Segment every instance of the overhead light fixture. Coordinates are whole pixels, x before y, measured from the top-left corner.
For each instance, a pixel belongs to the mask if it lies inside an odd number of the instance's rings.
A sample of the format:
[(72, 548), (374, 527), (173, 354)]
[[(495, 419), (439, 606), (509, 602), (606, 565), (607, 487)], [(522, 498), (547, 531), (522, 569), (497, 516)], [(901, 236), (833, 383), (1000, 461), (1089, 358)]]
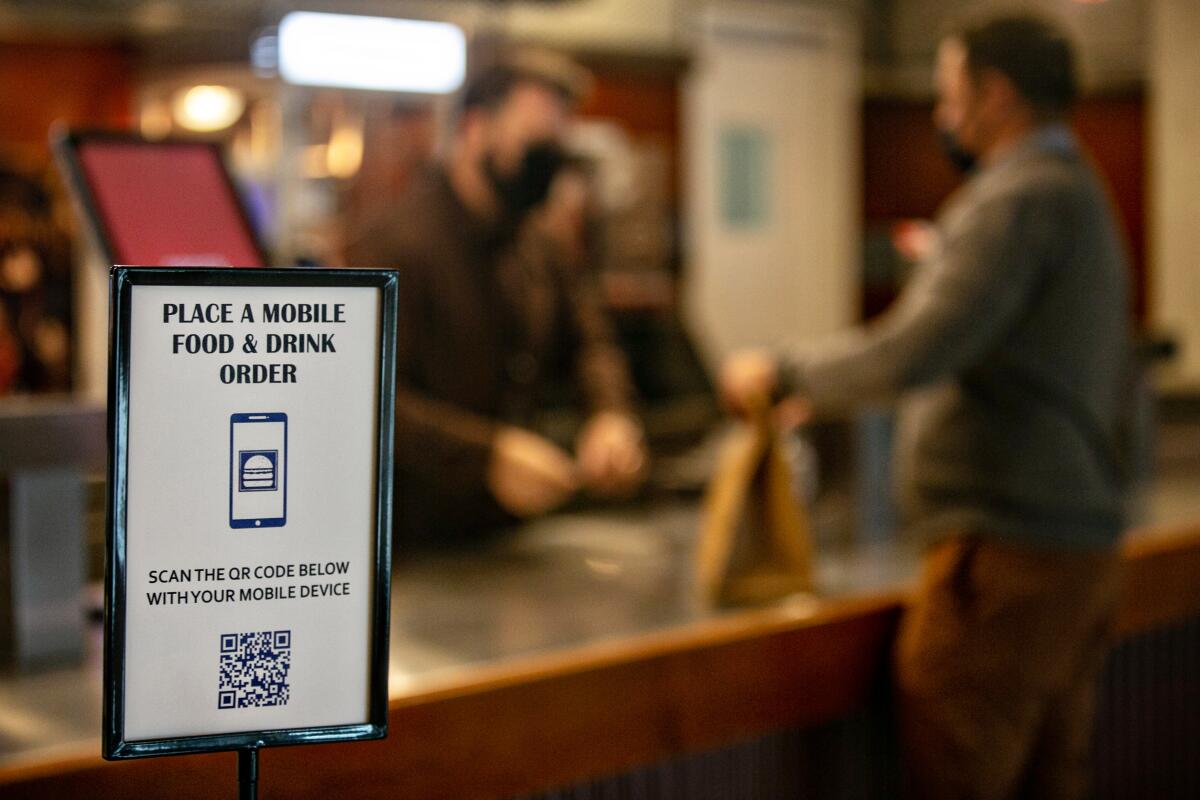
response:
[(442, 94), (455, 91), (462, 84), (466, 69), (466, 40), (462, 29), (450, 23), (310, 12), (290, 12), (280, 22), (277, 42), (280, 73), (285, 80), (295, 84), (347, 88)]
[(245, 108), (245, 97), (241, 91), (227, 86), (209, 85), (198, 85), (178, 92), (175, 96), (173, 104), (173, 112), (176, 122), (186, 129), (197, 132), (212, 132), (222, 130), (230, 126), (240, 118)]

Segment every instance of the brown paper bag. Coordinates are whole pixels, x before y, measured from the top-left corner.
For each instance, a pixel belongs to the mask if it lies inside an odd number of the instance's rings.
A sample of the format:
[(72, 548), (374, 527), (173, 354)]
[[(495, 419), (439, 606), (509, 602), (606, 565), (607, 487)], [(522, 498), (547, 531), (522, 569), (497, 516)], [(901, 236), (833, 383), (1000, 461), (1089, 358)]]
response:
[(806, 507), (793, 495), (791, 470), (780, 449), (778, 438), (770, 419), (769, 409), (764, 405), (755, 411), (750, 422), (735, 432), (726, 443), (706, 492), (697, 557), (697, 585), (708, 603), (728, 605), (761, 604), (813, 588), (810, 523)]

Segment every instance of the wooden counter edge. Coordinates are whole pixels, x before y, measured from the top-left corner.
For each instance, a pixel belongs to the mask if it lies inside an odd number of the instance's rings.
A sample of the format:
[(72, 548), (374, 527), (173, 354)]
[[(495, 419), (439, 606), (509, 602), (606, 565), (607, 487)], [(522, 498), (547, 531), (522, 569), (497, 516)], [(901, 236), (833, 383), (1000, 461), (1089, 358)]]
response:
[(1124, 569), (1122, 597), (1116, 628), (1117, 636), (1125, 637), (1200, 615), (1200, 521), (1187, 523), (1150, 526), (1138, 529), (1122, 543)]
[[(815, 725), (855, 712), (882, 686), (887, 653), (903, 600), (901, 592), (738, 612), (686, 626), (458, 672), (409, 691), (394, 692), (390, 705), (390, 739), (378, 743), (278, 749), (264, 755), (264, 796), (319, 797), (344, 793), (351, 786), (359, 797), (469, 798), (527, 793), (787, 728)], [(63, 756), (39, 763), (0, 769), (0, 785), (6, 797), (48, 797), (79, 790), (95, 796), (135, 797), (148, 785), (160, 786), (173, 797), (208, 797), (233, 788), (233, 756), (212, 756), (108, 764), (90, 756)], [(1126, 568), (1126, 587), (1118, 621), (1119, 635), (1128, 636), (1200, 614), (1200, 523), (1141, 530), (1122, 545)]]
[[(791, 604), (785, 607), (732, 612), (710, 621), (470, 670), (469, 677), (394, 695), (389, 713), (390, 737), (383, 742), (274, 749), (263, 755), (264, 789), (289, 797), (322, 797), (344, 793), (348, 784), (364, 797), (458, 798), (516, 794), (761, 734), (774, 729), (821, 724), (862, 705), (877, 686), (902, 598), (895, 593), (868, 598)], [(0, 770), (0, 791), (6, 798), (58, 796), (79, 790), (98, 797), (134, 797), (138, 786), (169, 786), (172, 798), (209, 797), (232, 776), (232, 757), (219, 755), (109, 763), (83, 755)], [(206, 776), (190, 784), (172, 771)]]

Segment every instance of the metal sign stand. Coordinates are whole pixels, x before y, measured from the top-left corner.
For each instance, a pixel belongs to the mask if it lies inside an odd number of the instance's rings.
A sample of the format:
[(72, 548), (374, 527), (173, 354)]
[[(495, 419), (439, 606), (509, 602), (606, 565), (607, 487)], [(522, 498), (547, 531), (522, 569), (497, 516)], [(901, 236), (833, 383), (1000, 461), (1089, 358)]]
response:
[(238, 800), (257, 800), (257, 787), (259, 770), (258, 759), (258, 748), (237, 749)]
[[(388, 733), (388, 641), (390, 608), (393, 415), (397, 288), (396, 272), (381, 270), (322, 270), (191, 268), (138, 268), (116, 267), (111, 282), (113, 318), (110, 364), (111, 378), (109, 408), (110, 450), (108, 484), (104, 690), (102, 756), (108, 760), (229, 751), (236, 752), (238, 798), (256, 800), (259, 780), (259, 751), (264, 747), (383, 739)], [(157, 335), (168, 316), (165, 310), (160, 324), (154, 314), (141, 316), (135, 326), (133, 309), (141, 297), (153, 294), (166, 286), (179, 294), (205, 298), (203, 307), (219, 307), (212, 297), (228, 297), (230, 306), (243, 295), (262, 299), (264, 289), (273, 290), (293, 308), (308, 302), (305, 298), (326, 297), (347, 290), (363, 312), (367, 333), (358, 332), (360, 346), (373, 348), (374, 359), (359, 359), (354, 374), (363, 380), (364, 401), (374, 403), (374, 420), (357, 433), (364, 474), (369, 474), (376, 488), (369, 507), (356, 508), (359, 516), (357, 551), (363, 554), (367, 598), (362, 604), (371, 615), (364, 637), (353, 644), (363, 649), (356, 662), (356, 680), (364, 681), (367, 691), (365, 709), (352, 704), (343, 711), (346, 721), (334, 724), (308, 725), (295, 714), (291, 726), (271, 725), (256, 730), (210, 715), (214, 699), (217, 709), (249, 708), (258, 704), (240, 705), (233, 684), (214, 692), (222, 683), (189, 684), (189, 707), (203, 724), (181, 725), (173, 715), (165, 725), (144, 710), (160, 708), (129, 689), (138, 682), (127, 680), (131, 662), (145, 673), (154, 670), (158, 653), (142, 654), (140, 662), (130, 656), (129, 641), (143, 642), (154, 631), (144, 618), (138, 618), (136, 632), (127, 625), (128, 608), (135, 602), (147, 607), (161, 603), (151, 599), (153, 592), (138, 594), (145, 581), (145, 565), (138, 567), (138, 590), (130, 592), (129, 537), (145, 537), (146, 525), (130, 529), (129, 466), (134, 455), (144, 459), (147, 445), (131, 446), (130, 396), (135, 386), (131, 363), (133, 337)], [(222, 462), (227, 452), (234, 471), (233, 448), (238, 426), (246, 424), (278, 425), (282, 448), (271, 452), (270, 467), (282, 466), (279, 485), (284, 488), (289, 474), (285, 465), (288, 415), (281, 411), (245, 413), (212, 412), (208, 416), (222, 432), (215, 457)], [(256, 630), (221, 633), (219, 654), (224, 666), (252, 638), (284, 665), (284, 680), (292, 649), (292, 630), (274, 628), (260, 632), (268, 623), (249, 622)], [(307, 554), (288, 550), (286, 556), (298, 564), (287, 564), (288, 578), (303, 578), (331, 573), (305, 570), (322, 566), (301, 561)], [(228, 510), (230, 529), (240, 528), (232, 498), (227, 510), (224, 501), (225, 470), (217, 472), (218, 490), (208, 495), (220, 497), (218, 522)], [(127, 697), (139, 696), (142, 729), (128, 726)], [(280, 584), (266, 588), (303, 599), (308, 583)], [(198, 588), (192, 594), (205, 592), (233, 598), (234, 587), (218, 589)], [(259, 512), (255, 520), (265, 528), (276, 522), (275, 515)], [(246, 345), (240, 352), (254, 353), (255, 335), (244, 334)], [(143, 363), (153, 366), (166, 348), (160, 347), (157, 356), (142, 355)], [(193, 366), (172, 366), (176, 377), (194, 372)], [(153, 403), (141, 405), (143, 430), (152, 424), (145, 421)], [(344, 588), (329, 595), (348, 595), (350, 583), (325, 585)], [(163, 380), (161, 373), (150, 370), (141, 381)], [(329, 566), (344, 565), (337, 571), (344, 575), (350, 561), (330, 562)], [(143, 496), (135, 499), (140, 510), (150, 507)], [(168, 735), (172, 724), (187, 732), (180, 735)], [(268, 450), (258, 446), (245, 450), (255, 456)], [(372, 303), (361, 289), (376, 289)], [(280, 510), (276, 527), (283, 527), (286, 515)], [(288, 685), (283, 680), (284, 701), (267, 705), (286, 704)], [(160, 428), (173, 436), (175, 432), (159, 419)], [(187, 486), (176, 474), (176, 492)], [(241, 566), (238, 580), (251, 571), (248, 566)], [(217, 387), (218, 373), (208, 372), (209, 379)], [(220, 581), (222, 577), (205, 577), (196, 582)], [(247, 325), (266, 324), (262, 317), (257, 324), (251, 315)], [(229, 487), (238, 486), (231, 470)], [(230, 430), (227, 451), (223, 431)], [(223, 575), (225, 568), (204, 570)], [(304, 411), (302, 400), (294, 400), (299, 410)], [(328, 712), (313, 716), (324, 721)], [(244, 590), (262, 588), (261, 582)], [(215, 668), (210, 678), (218, 678)]]

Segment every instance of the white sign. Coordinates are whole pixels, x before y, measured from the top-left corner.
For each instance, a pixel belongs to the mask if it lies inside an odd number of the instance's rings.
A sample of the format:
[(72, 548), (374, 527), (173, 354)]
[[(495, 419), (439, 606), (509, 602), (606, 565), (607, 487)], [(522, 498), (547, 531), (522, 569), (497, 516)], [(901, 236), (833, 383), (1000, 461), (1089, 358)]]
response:
[(124, 551), (124, 576), (121, 728), (113, 737), (126, 743), (266, 731), (368, 725), (372, 720), (372, 666), (377, 653), (381, 509), (380, 454), (381, 380), (389, 380), (383, 364), (385, 288), (367, 285), (157, 285), (135, 281), (127, 289), (124, 376), (128, 405), (125, 412)]

